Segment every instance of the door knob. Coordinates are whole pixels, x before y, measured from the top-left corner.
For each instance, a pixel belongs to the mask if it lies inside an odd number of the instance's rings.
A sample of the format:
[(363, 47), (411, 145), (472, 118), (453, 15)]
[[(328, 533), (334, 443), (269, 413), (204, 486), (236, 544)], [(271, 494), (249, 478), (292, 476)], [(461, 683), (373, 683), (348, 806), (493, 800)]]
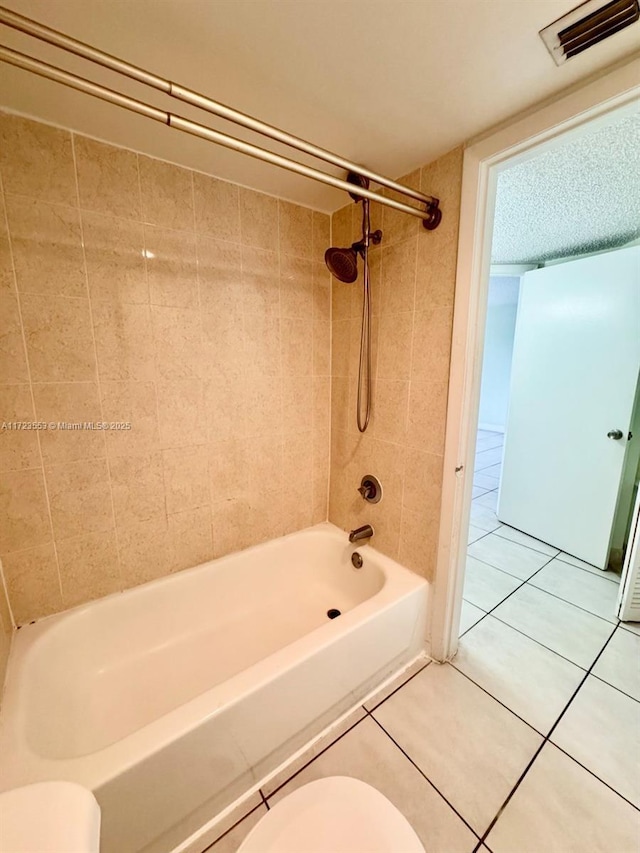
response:
[(608, 432), (607, 437), (613, 440), (619, 440), (623, 438), (623, 433), (620, 429), (615, 429)]

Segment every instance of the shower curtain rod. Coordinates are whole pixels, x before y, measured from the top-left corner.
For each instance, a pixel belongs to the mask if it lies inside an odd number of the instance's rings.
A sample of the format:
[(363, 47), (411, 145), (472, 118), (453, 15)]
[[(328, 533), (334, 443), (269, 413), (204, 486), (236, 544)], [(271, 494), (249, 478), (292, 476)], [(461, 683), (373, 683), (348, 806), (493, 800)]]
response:
[(172, 128), (203, 138), (223, 146), (353, 194), (395, 209), (421, 219), (428, 230), (432, 230), (440, 223), (441, 213), (434, 203), (425, 211), (380, 195), (372, 191), (284, 157), (184, 118), (132, 98), (4, 46), (0, 46), (0, 60), (124, 108), (167, 125)]
[(388, 199), (359, 186), (344, 181), (247, 143), (145, 104), (8, 48), (2, 48), (2, 59), (9, 63), (140, 113), (187, 132), (194, 133), (187, 125), (200, 129), (196, 134), (218, 143), (346, 191), (363, 198), (368, 198), (422, 219), (425, 227), (431, 230), (439, 224), (441, 217), (438, 199), (403, 185), (277, 128), (119, 59), (8, 9), (0, 6), (0, 23), (29, 35), (149, 86), (170, 96), (329, 163), (366, 178), (382, 186), (422, 202), (426, 209), (422, 211), (405, 204)]

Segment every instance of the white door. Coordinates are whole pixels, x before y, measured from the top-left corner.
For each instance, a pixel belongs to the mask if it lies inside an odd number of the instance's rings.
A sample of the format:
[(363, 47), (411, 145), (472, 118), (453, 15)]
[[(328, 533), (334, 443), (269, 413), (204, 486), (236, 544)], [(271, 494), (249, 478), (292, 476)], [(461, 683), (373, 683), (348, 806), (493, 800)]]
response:
[(633, 247), (525, 273), (522, 280), (515, 336), (509, 411), (497, 514), (499, 520), (598, 567), (605, 569), (627, 446), (640, 365), (640, 247)]
[(635, 621), (640, 622), (640, 488), (637, 494), (625, 558), (618, 602), (618, 617), (624, 621)]

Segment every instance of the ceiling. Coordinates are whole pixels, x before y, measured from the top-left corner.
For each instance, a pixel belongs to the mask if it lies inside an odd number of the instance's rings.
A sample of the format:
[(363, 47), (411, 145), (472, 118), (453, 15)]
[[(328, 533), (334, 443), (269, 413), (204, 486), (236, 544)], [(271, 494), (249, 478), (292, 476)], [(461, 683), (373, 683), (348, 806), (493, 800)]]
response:
[[(637, 23), (557, 68), (537, 32), (576, 5), (576, 0), (253, 0), (3, 0), (7, 6), (113, 54), (393, 177), (406, 173), (517, 112), (637, 51)], [(0, 76), (0, 103), (8, 108), (324, 210), (334, 210), (345, 202), (341, 192), (229, 151), (5, 65)], [(2, 26), (0, 42), (129, 93), (191, 118), (203, 114), (176, 102)], [(232, 124), (208, 116), (208, 124), (244, 138), (252, 137)], [(290, 151), (269, 143), (272, 150)]]
[(492, 264), (527, 264), (618, 247), (640, 237), (640, 105), (636, 105), (632, 114), (627, 111), (611, 121), (567, 136), (566, 141), (502, 172), (498, 179), (492, 251)]

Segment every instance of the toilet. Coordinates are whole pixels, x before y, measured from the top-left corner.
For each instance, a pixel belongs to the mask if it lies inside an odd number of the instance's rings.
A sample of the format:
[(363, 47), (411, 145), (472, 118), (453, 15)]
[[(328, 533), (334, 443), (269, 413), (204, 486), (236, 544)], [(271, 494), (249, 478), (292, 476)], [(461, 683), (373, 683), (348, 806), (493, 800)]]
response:
[(237, 853), (425, 853), (425, 849), (410, 824), (394, 805), (376, 789), (360, 780), (348, 777), (334, 776), (312, 782), (294, 791), (272, 807), (247, 836)]
[(92, 853), (99, 853), (100, 837), (100, 809), (92, 792), (79, 785), (64, 781), (53, 781), (32, 784), (0, 793), (0, 853)]

